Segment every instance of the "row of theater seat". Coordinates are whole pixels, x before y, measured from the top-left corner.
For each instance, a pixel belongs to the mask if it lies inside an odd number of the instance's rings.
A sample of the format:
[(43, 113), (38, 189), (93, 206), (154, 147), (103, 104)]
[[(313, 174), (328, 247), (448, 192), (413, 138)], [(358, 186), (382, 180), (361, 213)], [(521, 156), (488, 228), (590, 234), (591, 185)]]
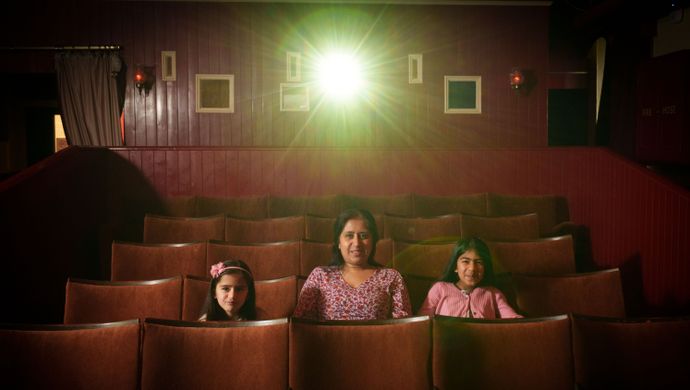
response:
[(690, 343), (690, 318), (642, 319), (630, 320), (564, 315), (555, 317), (494, 321), (439, 317), (416, 317), (398, 320), (350, 322), (346, 321), (318, 322), (294, 319), (232, 323), (202, 323), (151, 319), (80, 326), (61, 325), (22, 327), (17, 325), (0, 329), (0, 365), (4, 382), (31, 388), (155, 389), (163, 388), (244, 389), (458, 389), (462, 388), (507, 389), (689, 388), (690, 360), (686, 358)]
[[(324, 217), (308, 215), (261, 219), (239, 219), (220, 214), (212, 216), (195, 218), (175, 217), (147, 214), (144, 220), (144, 234), (143, 241), (147, 243), (173, 243), (208, 240), (216, 240), (237, 243), (264, 243), (305, 239), (320, 242), (333, 242), (333, 227), (336, 217)], [(536, 239), (541, 237), (539, 215), (534, 213), (520, 215), (488, 217), (463, 214), (451, 214), (442, 216), (423, 218), (416, 218), (375, 214), (380, 237), (404, 241), (439, 241), (455, 239), (462, 237), (481, 237), (486, 240), (515, 240)]]
[[(195, 320), (199, 318), (210, 282), (206, 279), (188, 276), (156, 280), (116, 282), (69, 279), (66, 285), (64, 320), (66, 324), (121, 321), (125, 319), (153, 317), (175, 320)], [(516, 309), (527, 316), (535, 317), (570, 313), (625, 318), (625, 310), (618, 269), (597, 272), (548, 276), (524, 275), (510, 275), (510, 299)], [(304, 278), (295, 276), (289, 276), (283, 278), (256, 282), (256, 302), (258, 319), (272, 319), (292, 316)], [(413, 308), (416, 313), (434, 280), (410, 275), (404, 275), (409, 290)]]
[[(293, 275), (307, 276), (316, 266), (329, 264), (333, 244), (304, 240), (254, 244), (240, 244), (218, 241), (193, 242), (173, 244), (151, 244), (113, 241), (111, 256), (111, 281), (157, 279), (180, 275), (208, 276), (210, 265), (231, 258), (243, 259), (251, 268), (256, 280), (272, 279)], [(562, 274), (575, 272), (575, 266), (572, 237), (567, 236), (517, 241), (487, 241), (493, 260), (495, 273), (499, 274), (507, 272), (525, 274)], [(382, 239), (377, 243), (375, 258), (379, 263), (398, 269), (401, 273), (427, 277), (438, 277), (447, 263), (454, 247), (455, 242), (413, 242)]]
[(280, 196), (231, 197), (219, 198), (199, 196), (166, 198), (164, 212), (170, 216), (201, 217), (222, 214), (245, 219), (257, 219), (276, 218), (309, 214), (325, 217), (335, 217), (343, 210), (350, 208), (364, 208), (375, 214), (386, 214), (411, 217), (430, 217), (451, 214), (467, 214), (481, 216), (504, 216), (536, 213), (540, 215), (540, 231), (543, 236), (549, 236), (553, 227), (570, 219), (567, 198), (555, 195), (513, 195), (489, 193), (478, 193), (450, 196), (433, 196), (417, 194), (403, 194), (387, 196), (366, 196), (342, 195), (290, 197)]

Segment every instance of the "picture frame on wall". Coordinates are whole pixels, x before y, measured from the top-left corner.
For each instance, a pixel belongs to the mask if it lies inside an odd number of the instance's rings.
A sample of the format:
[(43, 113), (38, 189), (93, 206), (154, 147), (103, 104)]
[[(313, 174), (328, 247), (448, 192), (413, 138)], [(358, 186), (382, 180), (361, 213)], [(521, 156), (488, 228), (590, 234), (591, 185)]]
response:
[(230, 74), (196, 74), (196, 113), (234, 113), (234, 75)]
[(449, 114), (479, 114), (482, 112), (481, 103), (481, 76), (444, 76), (444, 113)]
[(297, 82), (301, 81), (301, 53), (288, 51), (286, 57), (286, 80), (289, 82)]
[(408, 54), (408, 84), (423, 84), (423, 54)]
[(309, 90), (307, 84), (294, 83), (280, 83), (280, 111), (310, 111)]

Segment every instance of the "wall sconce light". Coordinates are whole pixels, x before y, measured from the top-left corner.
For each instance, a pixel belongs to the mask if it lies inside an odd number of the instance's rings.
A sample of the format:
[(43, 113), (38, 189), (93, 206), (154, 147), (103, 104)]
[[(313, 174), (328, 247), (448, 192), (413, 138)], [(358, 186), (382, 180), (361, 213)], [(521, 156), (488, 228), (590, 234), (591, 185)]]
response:
[(510, 74), (510, 85), (512, 89), (517, 90), (521, 88), (524, 84), (525, 82), (525, 78), (523, 72), (519, 69), (514, 67)]
[(147, 96), (152, 87), (155, 81), (155, 68), (152, 66), (147, 66), (136, 64), (134, 72), (134, 80), (135, 86), (138, 90), (141, 95), (142, 88)]

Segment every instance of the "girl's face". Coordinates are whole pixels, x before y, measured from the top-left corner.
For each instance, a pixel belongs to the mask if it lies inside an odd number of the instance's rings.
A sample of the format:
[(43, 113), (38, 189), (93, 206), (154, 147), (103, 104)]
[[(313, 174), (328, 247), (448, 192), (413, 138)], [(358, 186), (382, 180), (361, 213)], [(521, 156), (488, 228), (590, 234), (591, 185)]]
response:
[(248, 286), (244, 276), (242, 273), (229, 273), (222, 276), (218, 282), (215, 289), (214, 296), (220, 306), (227, 314), (231, 318), (237, 314), (246, 301), (248, 294)]
[(473, 248), (460, 255), (457, 261), (457, 266), (456, 270), (459, 280), (457, 284), (461, 289), (470, 290), (478, 285), (481, 281), (484, 275), (484, 267), (483, 260)]
[(371, 236), (364, 220), (359, 218), (348, 220), (345, 225), (339, 237), (339, 248), (346, 265), (361, 267), (368, 264), (369, 255), (372, 251), (373, 242)]

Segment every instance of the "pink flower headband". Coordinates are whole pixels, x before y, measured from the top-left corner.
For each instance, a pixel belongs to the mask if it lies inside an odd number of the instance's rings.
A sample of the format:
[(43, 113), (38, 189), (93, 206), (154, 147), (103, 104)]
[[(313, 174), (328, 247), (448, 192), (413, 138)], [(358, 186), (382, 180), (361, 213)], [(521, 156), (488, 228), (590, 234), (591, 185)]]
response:
[(252, 277), (251, 272), (244, 268), (239, 266), (229, 266), (225, 267), (223, 263), (224, 262), (219, 262), (211, 267), (210, 272), (210, 273), (213, 278), (217, 278), (219, 276), (224, 272), (227, 270), (232, 269), (236, 269), (242, 271), (246, 273), (251, 277)]

